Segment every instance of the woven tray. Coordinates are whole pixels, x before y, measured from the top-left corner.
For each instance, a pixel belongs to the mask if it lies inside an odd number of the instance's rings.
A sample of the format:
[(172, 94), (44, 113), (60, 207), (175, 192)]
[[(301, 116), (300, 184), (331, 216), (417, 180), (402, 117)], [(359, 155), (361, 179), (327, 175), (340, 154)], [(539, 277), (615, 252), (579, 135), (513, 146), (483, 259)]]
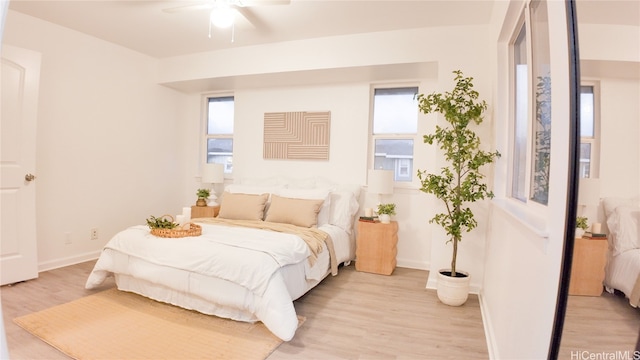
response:
[(165, 229), (161, 228), (151, 229), (151, 234), (159, 237), (168, 238), (179, 238), (193, 236), (199, 236), (202, 234), (202, 230), (201, 226), (193, 223), (188, 223), (179, 227), (171, 229)]

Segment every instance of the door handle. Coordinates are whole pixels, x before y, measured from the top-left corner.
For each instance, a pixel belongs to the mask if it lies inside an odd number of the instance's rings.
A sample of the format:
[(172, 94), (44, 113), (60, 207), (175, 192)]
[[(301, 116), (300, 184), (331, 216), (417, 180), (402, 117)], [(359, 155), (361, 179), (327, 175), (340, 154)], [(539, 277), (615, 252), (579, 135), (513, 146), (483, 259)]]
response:
[(25, 181), (29, 182), (34, 180), (36, 178), (35, 175), (29, 173), (25, 175)]

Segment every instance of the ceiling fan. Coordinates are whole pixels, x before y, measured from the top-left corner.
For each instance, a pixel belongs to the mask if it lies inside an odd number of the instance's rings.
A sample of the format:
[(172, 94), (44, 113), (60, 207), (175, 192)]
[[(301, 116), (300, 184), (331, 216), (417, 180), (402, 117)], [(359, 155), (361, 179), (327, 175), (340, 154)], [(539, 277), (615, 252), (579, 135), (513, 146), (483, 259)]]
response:
[(188, 11), (206, 10), (210, 10), (209, 33), (209, 37), (211, 37), (211, 25), (220, 28), (232, 28), (232, 42), (234, 41), (235, 25), (235, 18), (238, 13), (256, 28), (265, 29), (266, 25), (248, 8), (257, 6), (278, 5), (286, 5), (290, 4), (290, 0), (208, 0), (185, 5), (163, 9), (163, 12), (170, 13), (176, 13)]

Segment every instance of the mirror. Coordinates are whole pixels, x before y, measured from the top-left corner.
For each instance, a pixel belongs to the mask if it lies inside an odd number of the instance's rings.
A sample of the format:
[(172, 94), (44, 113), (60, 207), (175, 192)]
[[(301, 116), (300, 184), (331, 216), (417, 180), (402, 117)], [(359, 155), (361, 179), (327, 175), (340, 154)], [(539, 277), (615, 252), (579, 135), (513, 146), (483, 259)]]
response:
[[(575, 0), (577, 22), (580, 64), (580, 84), (593, 89), (592, 94), (581, 98), (582, 113), (586, 113), (585, 107), (589, 102), (589, 96), (593, 97), (595, 120), (593, 142), (590, 146), (596, 150), (595, 158), (589, 157), (591, 178), (599, 178), (599, 198), (612, 197), (633, 198), (639, 196), (640, 172), (640, 150), (637, 139), (640, 135), (640, 105), (640, 62), (638, 58), (638, 49), (640, 42), (640, 2), (635, 1)], [(633, 352), (638, 347), (640, 324), (640, 309), (631, 306), (627, 297), (619, 291), (612, 293), (604, 291), (599, 295), (577, 291), (574, 282), (569, 289), (558, 358), (567, 359), (614, 358), (636, 359), (639, 354)], [(594, 262), (589, 257), (607, 253), (611, 255), (605, 240), (578, 241), (564, 249), (573, 249), (572, 276), (575, 280), (578, 273), (575, 269), (582, 261), (590, 274), (580, 273), (584, 277), (600, 277)], [(577, 210), (578, 215), (587, 215), (590, 223), (601, 223), (606, 231), (606, 218), (602, 202), (589, 209), (580, 204)], [(580, 160), (582, 164), (587, 156), (581, 148)], [(587, 94), (589, 89), (582, 88)], [(624, 137), (625, 132), (632, 134)]]

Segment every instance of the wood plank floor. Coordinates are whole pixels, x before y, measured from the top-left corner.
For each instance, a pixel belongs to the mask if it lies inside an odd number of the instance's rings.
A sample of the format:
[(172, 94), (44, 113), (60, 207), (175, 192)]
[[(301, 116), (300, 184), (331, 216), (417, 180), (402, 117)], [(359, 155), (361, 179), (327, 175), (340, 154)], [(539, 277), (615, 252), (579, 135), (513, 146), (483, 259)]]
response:
[[(600, 297), (580, 296), (569, 296), (561, 345), (559, 355), (559, 359), (566, 359), (589, 358), (587, 356), (601, 354), (614, 354), (618, 352), (627, 353), (629, 359), (634, 359), (633, 353), (640, 329), (640, 309), (631, 307), (627, 298), (621, 295), (604, 292)], [(622, 359), (621, 355), (615, 358)]]
[[(270, 355), (269, 360), (289, 359), (488, 359), (488, 354), (477, 295), (472, 295), (463, 307), (449, 307), (438, 302), (435, 291), (424, 289), (428, 273), (425, 271), (397, 268), (392, 276), (387, 276), (358, 272), (351, 266), (341, 268), (338, 277), (329, 277), (309, 293), (295, 302), (296, 311), (307, 319), (292, 341), (284, 343)], [(99, 290), (84, 290), (84, 284), (95, 262), (87, 262), (76, 265), (41, 273), (38, 279), (0, 288), (5, 327), (11, 359), (69, 359), (66, 356), (28, 333), (13, 323), (13, 318), (74, 300), (94, 293)], [(115, 286), (111, 278), (99, 291)]]
[[(392, 277), (358, 272), (351, 266), (341, 268), (338, 277), (329, 277), (309, 293), (295, 302), (296, 311), (308, 319), (292, 341), (284, 343), (270, 356), (270, 360), (291, 359), (488, 359), (488, 354), (477, 295), (472, 295), (463, 307), (451, 307), (443, 305), (438, 301), (435, 291), (424, 289), (427, 277), (427, 271), (397, 268)], [(28, 333), (13, 323), (13, 318), (65, 303), (116, 286), (110, 277), (100, 289), (86, 291), (83, 286), (95, 262), (88, 262), (41, 273), (38, 279), (0, 288), (0, 296), (11, 359), (70, 359), (63, 354)], [(601, 352), (633, 349), (640, 324), (640, 310), (631, 308), (623, 297), (605, 293), (600, 297), (570, 297), (559, 359), (571, 359), (571, 351)]]

